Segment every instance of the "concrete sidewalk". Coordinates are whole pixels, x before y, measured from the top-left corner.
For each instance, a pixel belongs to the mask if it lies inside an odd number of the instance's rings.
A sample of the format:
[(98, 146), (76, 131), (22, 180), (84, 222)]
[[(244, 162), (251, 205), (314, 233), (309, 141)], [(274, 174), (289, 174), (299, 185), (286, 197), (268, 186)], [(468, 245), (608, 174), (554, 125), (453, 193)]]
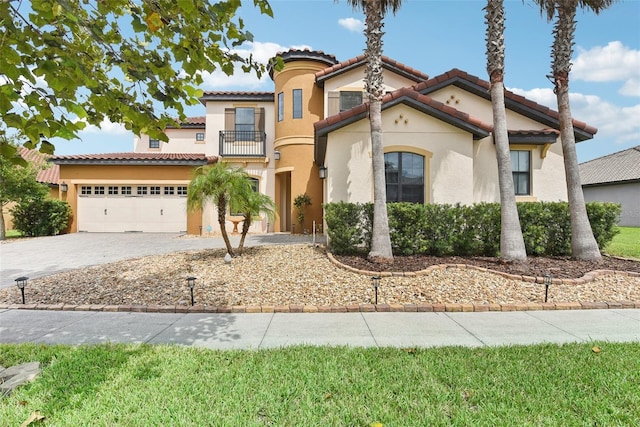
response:
[(448, 312), (430, 313), (283, 313), (231, 314), (197, 314), (24, 310), (0, 309), (0, 343), (91, 344), (108, 342), (129, 343), (172, 344), (219, 349), (261, 349), (306, 344), (315, 345), (371, 347), (385, 347), (494, 346), (520, 344), (586, 342), (597, 340), (616, 342), (640, 342), (640, 309), (458, 313)]

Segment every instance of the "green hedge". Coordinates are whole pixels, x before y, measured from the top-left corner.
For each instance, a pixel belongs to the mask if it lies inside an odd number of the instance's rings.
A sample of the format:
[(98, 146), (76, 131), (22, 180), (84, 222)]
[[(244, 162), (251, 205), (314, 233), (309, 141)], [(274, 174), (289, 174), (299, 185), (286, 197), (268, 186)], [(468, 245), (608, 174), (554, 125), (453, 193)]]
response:
[(38, 198), (32, 200), (24, 201), (15, 206), (12, 210), (14, 229), (18, 230), (25, 236), (31, 237), (52, 235), (56, 235), (66, 229), (68, 225), (71, 213), (71, 209), (68, 203), (60, 200), (48, 198)]
[[(500, 228), (500, 203), (484, 203), (467, 205), (388, 203), (390, 235), (393, 251), (395, 255), (478, 256), (499, 256)], [(535, 256), (567, 256), (571, 254), (570, 236), (571, 232), (568, 204), (564, 202), (517, 203), (527, 254)], [(357, 204), (340, 202), (325, 205), (325, 217), (331, 250), (337, 254), (367, 253), (370, 249), (373, 208), (372, 204)], [(587, 204), (587, 211), (596, 240), (601, 248), (605, 247), (616, 233), (615, 226), (620, 213), (620, 204), (592, 202)]]

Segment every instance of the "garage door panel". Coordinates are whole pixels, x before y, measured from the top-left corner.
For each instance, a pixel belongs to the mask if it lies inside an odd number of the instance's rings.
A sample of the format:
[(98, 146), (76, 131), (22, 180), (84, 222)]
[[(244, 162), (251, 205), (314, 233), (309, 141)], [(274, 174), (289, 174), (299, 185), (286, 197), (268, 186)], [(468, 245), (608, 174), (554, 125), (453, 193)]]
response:
[(78, 198), (78, 230), (93, 232), (125, 232), (129, 231), (156, 232), (186, 232), (187, 213), (186, 206), (186, 197), (154, 195), (119, 195), (91, 196)]

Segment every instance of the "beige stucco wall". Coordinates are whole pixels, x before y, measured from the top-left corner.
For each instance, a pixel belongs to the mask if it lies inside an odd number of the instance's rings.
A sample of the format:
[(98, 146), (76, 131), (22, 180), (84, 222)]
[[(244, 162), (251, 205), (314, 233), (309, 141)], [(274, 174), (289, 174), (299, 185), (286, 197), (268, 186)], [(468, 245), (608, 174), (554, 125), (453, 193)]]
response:
[[(364, 90), (365, 65), (336, 76), (324, 82), (324, 91), (323, 95), (324, 103), (323, 118), (326, 118), (328, 113), (328, 93), (335, 91), (349, 91)], [(385, 92), (393, 91), (404, 87), (408, 87), (416, 84), (414, 81), (398, 75), (383, 68), (383, 84)], [(366, 95), (363, 95), (363, 101), (366, 102)]]
[[(405, 105), (399, 105), (383, 111), (383, 138), (385, 151), (411, 151), (425, 156), (425, 201), (435, 203), (460, 203), (499, 202), (499, 193), (496, 156), (491, 136), (475, 142), (471, 134), (449, 125)], [(326, 163), (329, 173), (325, 188), (326, 202), (344, 201), (359, 202), (370, 202), (373, 195), (369, 122), (364, 119), (329, 134)], [(531, 196), (517, 198), (521, 201), (567, 201), (563, 161), (560, 143), (552, 144), (545, 153), (544, 146), (527, 146), (513, 145), (512, 149), (532, 151)]]
[(208, 141), (196, 141), (196, 133), (205, 133), (205, 129), (197, 129), (187, 128), (185, 129), (168, 129), (164, 132), (169, 138), (169, 142), (160, 141), (160, 148), (149, 148), (149, 135), (143, 135), (134, 139), (134, 152), (165, 153), (203, 153), (209, 155), (213, 155), (214, 149)]
[[(473, 203), (473, 147), (471, 134), (467, 133), (404, 105), (399, 105), (383, 111), (383, 141), (386, 151), (410, 151), (410, 147), (415, 147), (412, 151), (425, 156), (425, 201), (437, 203)], [(330, 175), (326, 182), (326, 202), (348, 201), (357, 202), (370, 202), (373, 195), (369, 125), (367, 120), (361, 120), (353, 124), (331, 133), (328, 142), (326, 164)]]
[[(517, 196), (518, 201), (567, 201), (566, 181), (561, 146), (560, 142), (555, 142), (545, 153), (544, 146), (522, 145), (512, 145), (511, 150), (526, 150), (531, 152), (531, 196)], [(474, 202), (499, 202), (500, 198), (499, 193), (497, 163), (494, 144), (491, 136), (474, 143)]]
[[(455, 86), (451, 85), (429, 94), (430, 97), (447, 105), (469, 114), (474, 117), (479, 119), (488, 124), (493, 124), (492, 108), (490, 100), (481, 97), (463, 90)], [(549, 127), (515, 112), (507, 109), (506, 113), (508, 126), (508, 129), (542, 130)]]

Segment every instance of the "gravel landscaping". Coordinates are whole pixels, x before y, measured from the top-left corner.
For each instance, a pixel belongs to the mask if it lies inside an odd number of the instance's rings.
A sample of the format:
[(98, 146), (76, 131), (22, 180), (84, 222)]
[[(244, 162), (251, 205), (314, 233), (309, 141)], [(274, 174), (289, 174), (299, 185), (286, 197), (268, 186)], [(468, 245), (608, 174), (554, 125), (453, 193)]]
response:
[[(184, 252), (140, 258), (61, 273), (30, 281), (25, 291), (27, 303), (89, 305), (190, 305), (190, 292), (185, 280), (189, 275), (197, 278), (194, 291), (195, 304), (208, 306), (259, 305), (311, 305), (320, 306), (370, 304), (374, 296), (369, 275), (358, 273), (331, 262), (324, 248), (306, 244), (246, 248), (243, 256), (234, 259), (228, 265), (224, 261), (225, 250), (208, 250)], [(486, 304), (538, 303), (544, 300), (545, 285), (507, 277), (486, 269), (514, 273), (513, 268), (520, 269), (491, 259), (474, 258), (436, 259), (425, 257), (397, 257), (395, 264), (387, 268), (396, 271), (410, 271), (423, 270), (435, 263), (452, 265), (431, 269), (418, 275), (383, 277), (379, 293), (379, 302), (389, 304), (461, 304), (465, 303)], [(640, 262), (606, 258), (602, 263), (581, 265), (571, 260), (533, 259), (525, 271), (514, 272), (519, 275), (540, 276), (549, 272), (556, 278), (549, 290), (549, 302), (579, 302), (640, 301), (640, 276), (619, 273), (624, 270), (640, 273)], [(11, 304), (22, 302), (19, 291), (15, 286), (0, 291), (0, 303)], [(583, 274), (585, 270), (616, 270), (616, 273), (596, 274), (586, 280), (560, 282), (557, 278)], [(353, 257), (335, 257), (338, 261), (355, 269), (373, 269), (364, 259)], [(479, 268), (455, 267), (451, 264), (471, 264)]]

